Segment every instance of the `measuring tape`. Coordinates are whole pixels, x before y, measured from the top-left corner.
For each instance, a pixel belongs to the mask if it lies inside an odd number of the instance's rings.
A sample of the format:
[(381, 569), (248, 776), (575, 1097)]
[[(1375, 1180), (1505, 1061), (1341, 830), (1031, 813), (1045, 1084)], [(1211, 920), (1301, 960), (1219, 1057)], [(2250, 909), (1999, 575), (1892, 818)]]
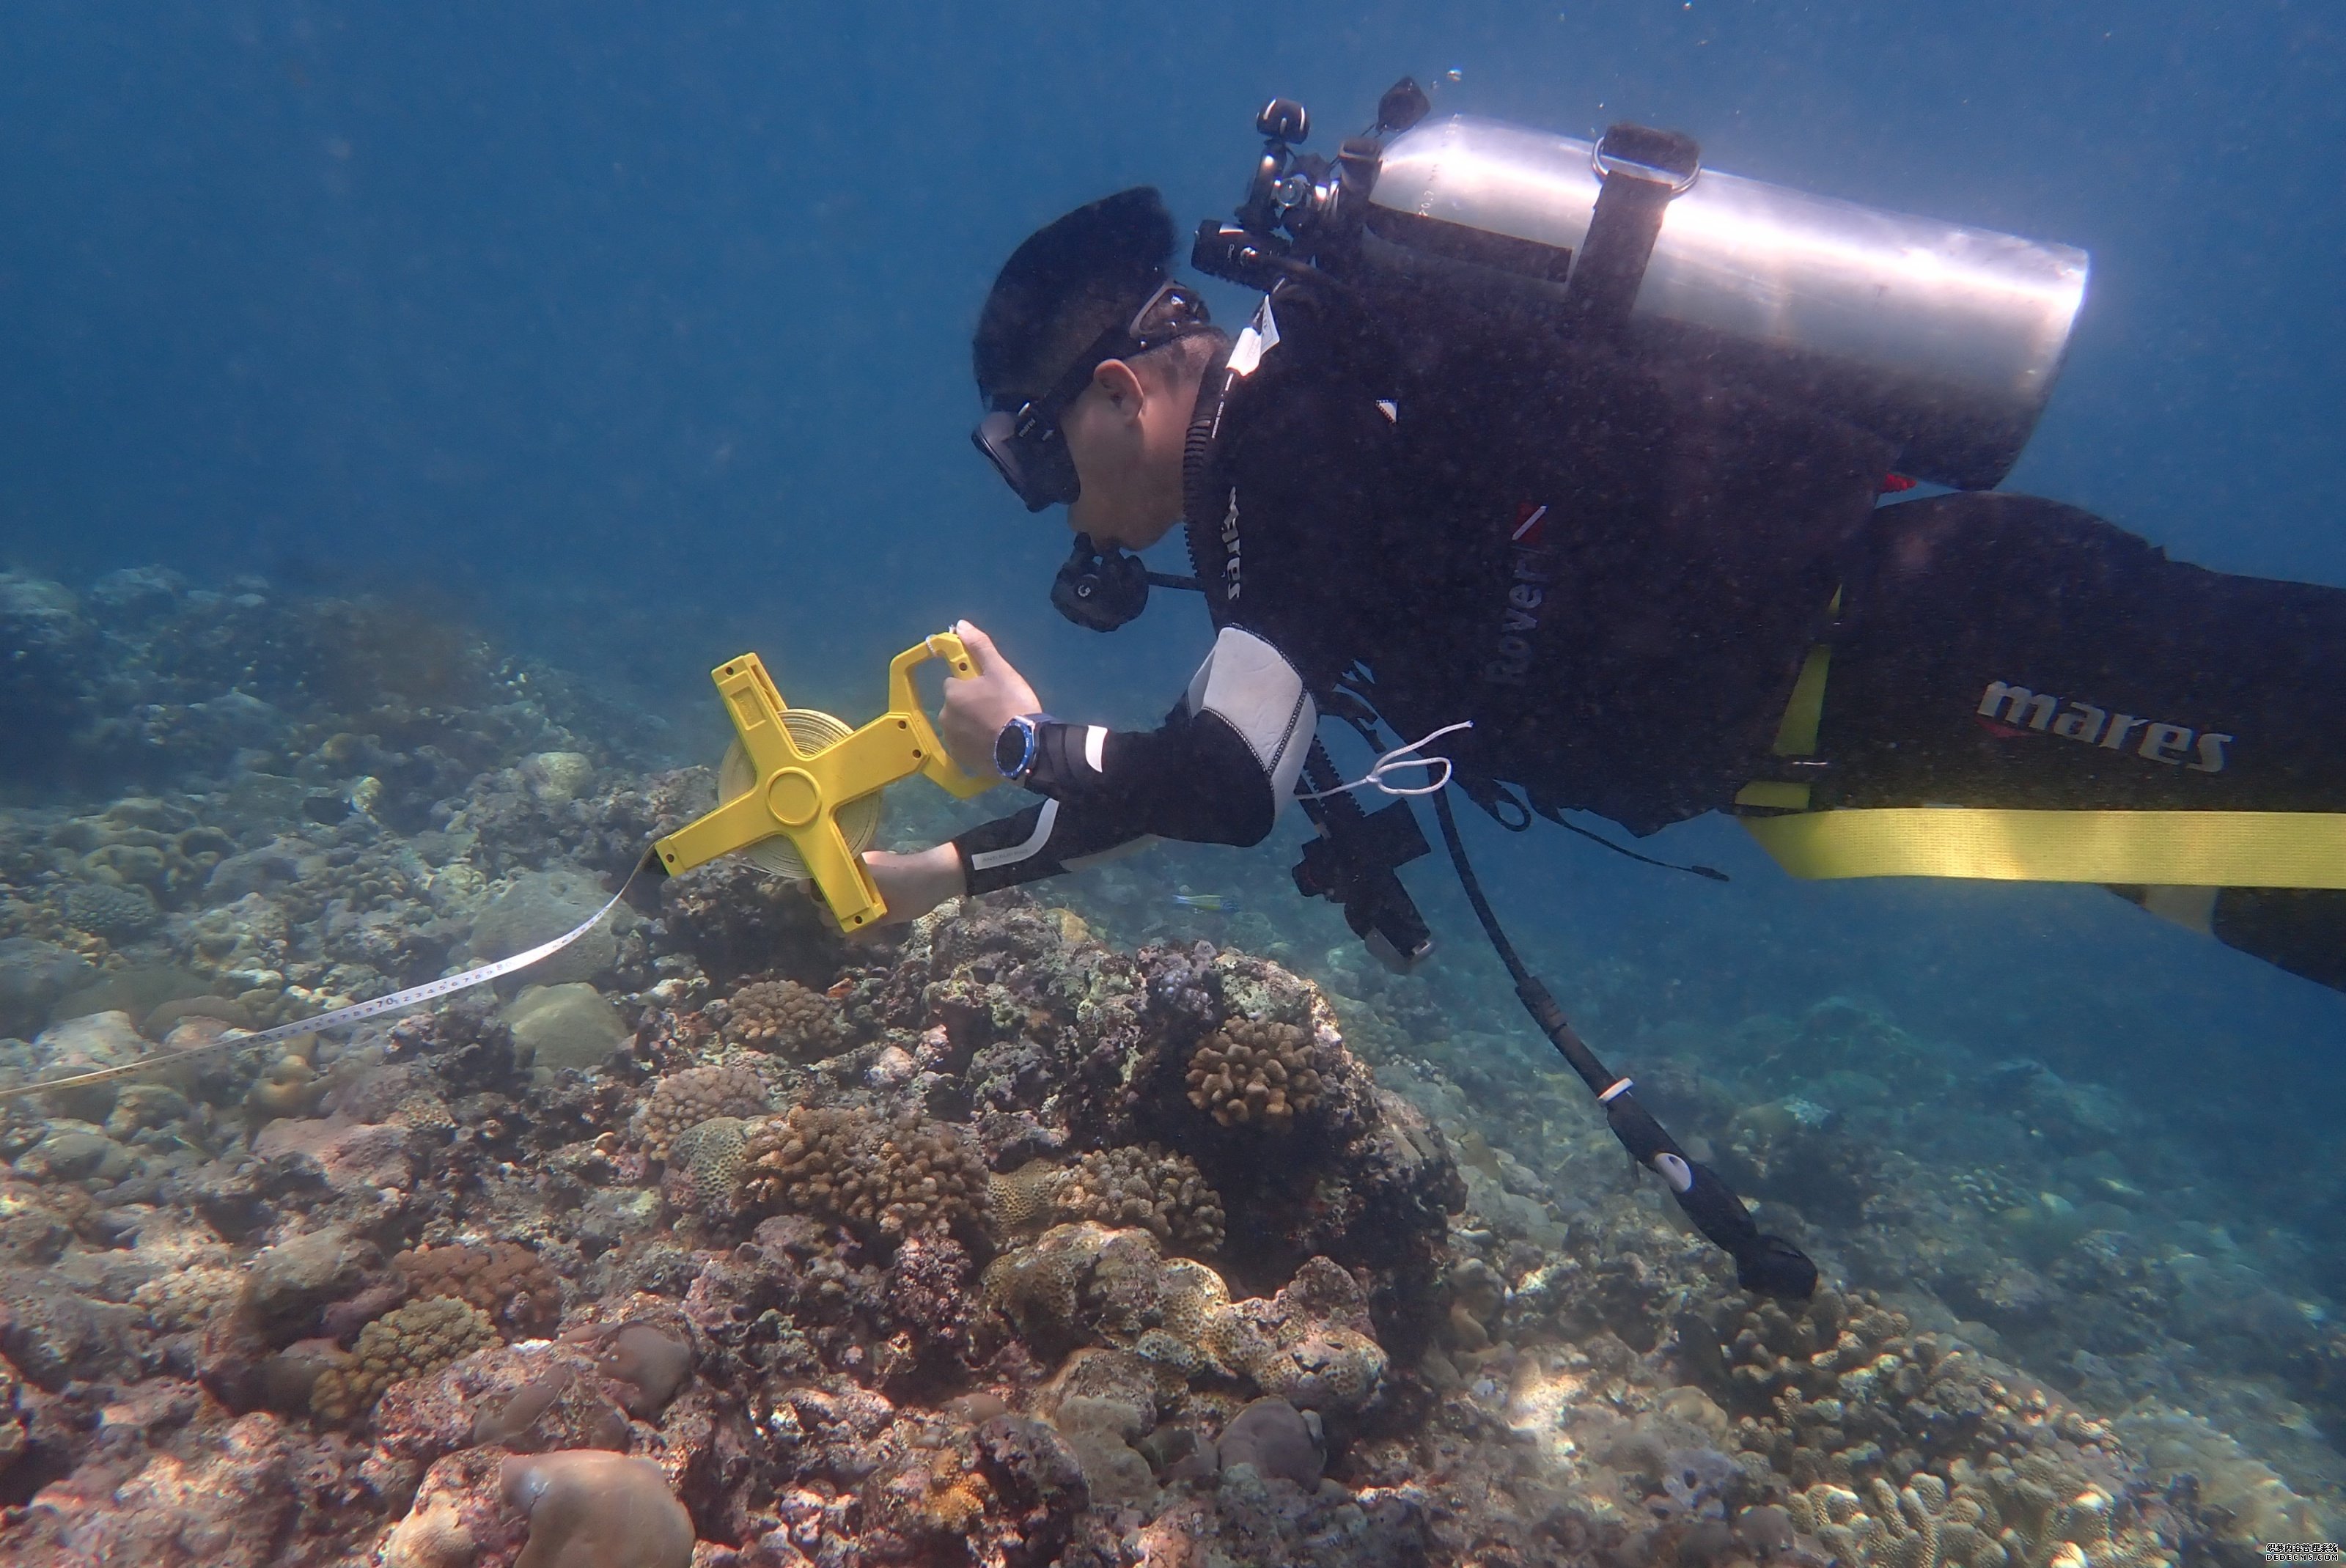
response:
[(502, 978), (545, 960), (583, 938), (616, 908), (651, 860), (648, 851), (607, 903), (571, 931), (529, 950), (482, 966), (381, 997), (255, 1033), (238, 1032), (206, 1044), (178, 1051), (160, 1051), (128, 1062), (66, 1077), (0, 1088), (0, 1101), (109, 1081), (162, 1065), (174, 1065), (219, 1054), (253, 1049), (291, 1038), (403, 1011)]

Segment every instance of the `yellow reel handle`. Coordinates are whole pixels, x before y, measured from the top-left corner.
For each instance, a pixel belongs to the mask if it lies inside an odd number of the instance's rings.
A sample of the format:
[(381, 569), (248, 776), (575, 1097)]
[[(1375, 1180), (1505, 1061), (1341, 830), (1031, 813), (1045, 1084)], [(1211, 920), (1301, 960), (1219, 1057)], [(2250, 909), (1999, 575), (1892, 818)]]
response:
[(1001, 783), (999, 779), (971, 775), (954, 761), (921, 706), (912, 674), (918, 666), (933, 658), (944, 660), (951, 678), (971, 678), (976, 674), (974, 662), (962, 639), (953, 631), (935, 633), (891, 660), (888, 686), (892, 717), (910, 717), (919, 749), (924, 753), (920, 772), (957, 799), (968, 799)]

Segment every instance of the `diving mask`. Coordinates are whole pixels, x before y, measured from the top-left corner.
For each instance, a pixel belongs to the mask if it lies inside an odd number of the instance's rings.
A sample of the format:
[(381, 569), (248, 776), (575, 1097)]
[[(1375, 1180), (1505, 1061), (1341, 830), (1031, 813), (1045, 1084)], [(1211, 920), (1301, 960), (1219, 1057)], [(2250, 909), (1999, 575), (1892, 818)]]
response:
[(1104, 331), (1075, 361), (1044, 396), (991, 411), (971, 434), (974, 442), (1030, 512), (1039, 512), (1054, 504), (1073, 504), (1079, 493), (1079, 480), (1060, 424), (1061, 416), (1087, 386), (1099, 365), (1110, 359), (1127, 359), (1211, 328), (1205, 300), (1187, 284), (1169, 280), (1158, 287), (1125, 324)]

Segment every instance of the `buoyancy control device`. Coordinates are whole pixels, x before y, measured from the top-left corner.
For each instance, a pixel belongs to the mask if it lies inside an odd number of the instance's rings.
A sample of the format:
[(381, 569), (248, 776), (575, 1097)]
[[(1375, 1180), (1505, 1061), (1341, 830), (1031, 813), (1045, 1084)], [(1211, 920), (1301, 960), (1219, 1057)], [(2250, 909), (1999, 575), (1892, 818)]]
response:
[(1300, 104), (1275, 99), (1257, 119), (1265, 147), (1235, 223), (1206, 222), (1191, 257), (1199, 270), (1260, 289), (1303, 267), (1357, 294), (1408, 357), (1436, 362), (1464, 341), (1569, 344), (1575, 332), (1611, 332), (1634, 354), (1703, 360), (1762, 390), (1835, 415), (1898, 444), (1900, 473), (1959, 488), (1992, 488), (2010, 471), (2046, 404), (2083, 303), (2090, 266), (2085, 251), (1953, 223), (1894, 213), (1702, 168), (1692, 139), (1619, 124), (1595, 142), (1475, 117), (1429, 117), (1426, 96), (1407, 80), (1386, 94), (1369, 134), (1345, 140), (1333, 159), (1300, 152), (1310, 122)]
[[(1198, 270), (1267, 290), (1297, 275), (1351, 294), (1395, 350), (1402, 398), (1476, 369), (1485, 355), (1570, 354), (1577, 343), (1598, 339), (1610, 357), (1691, 361), (1789, 405), (1821, 411), (1894, 444), (1900, 473), (1958, 488), (1993, 488), (2015, 463), (2046, 403), (2085, 297), (2089, 260), (2076, 249), (1879, 210), (1705, 169), (1691, 138), (1624, 124), (1591, 142), (1464, 116), (1429, 122), (1426, 96), (1406, 80), (1386, 94), (1368, 135), (1345, 141), (1333, 160), (1299, 152), (1310, 123), (1300, 105), (1275, 99), (1257, 119), (1265, 146), (1236, 222), (1202, 225), (1191, 258)], [(1800, 1299), (1815, 1290), (1817, 1266), (1790, 1240), (1764, 1232), (1726, 1179), (1688, 1155), (1574, 1029), (1553, 995), (1522, 962), (1482, 892), (1444, 793), (1432, 803), (1465, 894), (1535, 1024), (1604, 1107), (1609, 1127), (1637, 1165), (1660, 1176), (1687, 1219), (1734, 1259), (1739, 1282), (1755, 1292)], [(1432, 939), (1393, 871), (1429, 849), (1403, 799), (1369, 815), (1335, 792), (1333, 767), (1315, 746), (1306, 803), (1319, 834), (1294, 871), (1299, 891), (1342, 903), (1352, 929), (1398, 968), (1424, 956)]]

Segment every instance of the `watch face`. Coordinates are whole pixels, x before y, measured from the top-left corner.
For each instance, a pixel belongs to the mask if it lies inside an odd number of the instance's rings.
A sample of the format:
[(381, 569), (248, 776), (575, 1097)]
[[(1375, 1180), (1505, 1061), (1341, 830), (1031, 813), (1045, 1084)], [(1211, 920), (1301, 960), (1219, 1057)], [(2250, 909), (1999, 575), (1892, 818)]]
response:
[(994, 749), (994, 760), (997, 770), (1006, 778), (1015, 778), (1023, 766), (1031, 743), (1030, 734), (1025, 726), (1014, 718), (998, 732)]

